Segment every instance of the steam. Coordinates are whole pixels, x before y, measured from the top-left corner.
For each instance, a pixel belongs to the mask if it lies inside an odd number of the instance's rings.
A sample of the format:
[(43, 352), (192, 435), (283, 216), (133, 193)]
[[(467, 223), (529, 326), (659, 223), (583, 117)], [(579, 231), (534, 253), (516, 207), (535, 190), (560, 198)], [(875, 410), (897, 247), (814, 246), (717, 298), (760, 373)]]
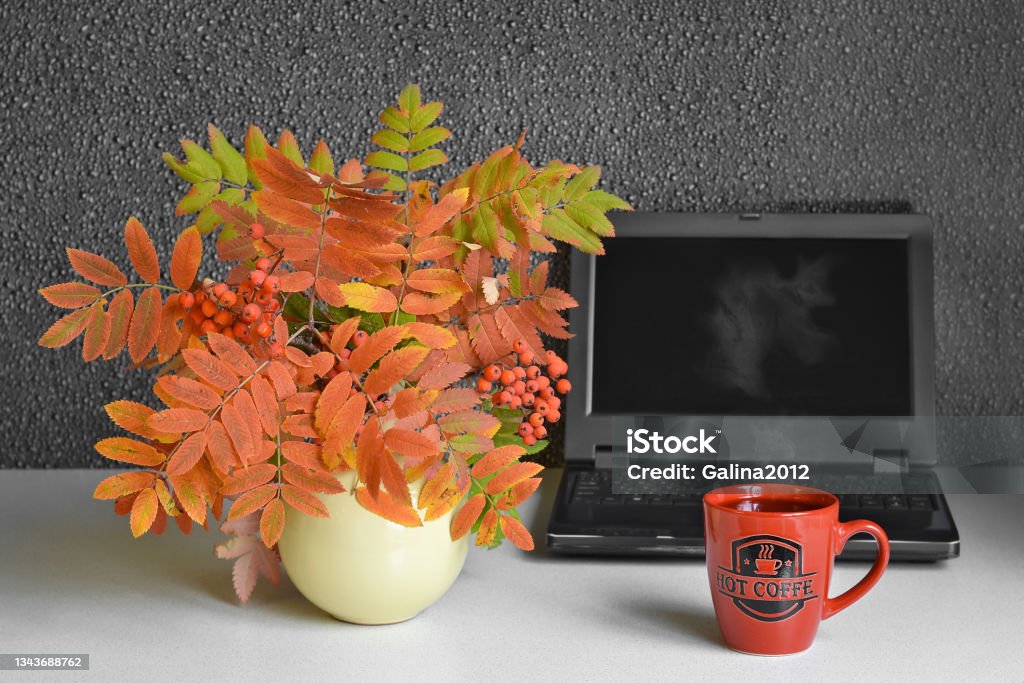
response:
[(758, 555), (758, 558), (763, 560), (768, 559), (772, 559), (774, 551), (774, 546), (766, 544), (762, 544), (760, 547), (761, 549)]

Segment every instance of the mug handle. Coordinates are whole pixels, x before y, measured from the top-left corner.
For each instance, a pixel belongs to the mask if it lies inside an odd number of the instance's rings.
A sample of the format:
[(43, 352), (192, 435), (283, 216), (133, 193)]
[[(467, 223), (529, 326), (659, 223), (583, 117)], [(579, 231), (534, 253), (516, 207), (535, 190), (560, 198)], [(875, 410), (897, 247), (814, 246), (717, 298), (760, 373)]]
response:
[(837, 524), (837, 538), (836, 547), (834, 553), (838, 556), (851, 536), (863, 532), (870, 534), (875, 540), (878, 546), (878, 552), (871, 570), (854, 586), (844, 593), (834, 598), (827, 598), (824, 603), (822, 619), (826, 619), (836, 614), (849, 606), (861, 598), (878, 582), (886, 568), (889, 560), (890, 552), (888, 537), (882, 528), (874, 522), (867, 520), (854, 520), (849, 522)]

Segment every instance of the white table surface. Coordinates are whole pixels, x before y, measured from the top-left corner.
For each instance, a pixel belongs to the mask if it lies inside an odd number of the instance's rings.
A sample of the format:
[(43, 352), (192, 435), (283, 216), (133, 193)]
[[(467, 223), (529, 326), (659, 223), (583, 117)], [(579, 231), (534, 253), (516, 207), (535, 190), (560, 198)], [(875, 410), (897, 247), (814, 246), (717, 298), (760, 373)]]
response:
[[(0, 672), (2, 680), (240, 680), (263, 681), (324, 680), (517, 681), (526, 680), (714, 680), (718, 681), (823, 680), (1024, 680), (1024, 496), (966, 495), (949, 497), (963, 539), (962, 558), (934, 565), (893, 565), (868, 597), (823, 625), (812, 650), (792, 657), (762, 658), (734, 653), (723, 646), (715, 622), (703, 562), (693, 560), (592, 560), (525, 554), (509, 546), (489, 552), (473, 548), (462, 575), (446, 596), (414, 620), (394, 626), (363, 627), (337, 622), (305, 601), (286, 580), (277, 588), (261, 583), (248, 606), (237, 605), (231, 588), (230, 563), (213, 558), (212, 547), (219, 534), (199, 532), (184, 538), (171, 524), (165, 536), (132, 540), (125, 518), (115, 517), (109, 504), (89, 499), (95, 483), (109, 471), (0, 471), (0, 653), (89, 653), (90, 672)], [(552, 479), (525, 513), (539, 539), (554, 483)], [(839, 564), (833, 592), (853, 584), (867, 568), (865, 564)]]

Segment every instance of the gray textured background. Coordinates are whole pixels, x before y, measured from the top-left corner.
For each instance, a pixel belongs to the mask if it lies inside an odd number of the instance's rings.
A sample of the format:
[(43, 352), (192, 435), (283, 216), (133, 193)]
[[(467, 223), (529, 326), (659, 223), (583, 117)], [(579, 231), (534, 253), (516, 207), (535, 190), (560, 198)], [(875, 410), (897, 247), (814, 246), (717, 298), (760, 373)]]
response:
[(166, 247), (185, 222), (172, 214), (181, 186), (158, 158), (182, 137), (200, 137), (211, 120), (237, 143), (251, 121), (271, 132), (290, 125), (306, 148), (323, 136), (339, 156), (365, 154), (375, 113), (411, 80), (448, 105), (445, 123), (457, 133), (446, 149), (458, 167), (509, 141), (529, 125), (527, 152), (535, 161), (556, 157), (605, 165), (604, 185), (645, 210), (915, 210), (935, 219), (938, 405), (941, 414), (1020, 414), (1022, 405), (1022, 305), (1024, 149), (1024, 8), (1011, 2), (673, 2), (351, 3), (49, 2), (7, 2), (0, 4), (0, 232), (3, 443), (0, 466), (103, 466), (90, 443), (111, 431), (100, 405), (115, 398), (147, 399), (148, 382), (119, 361), (82, 367), (79, 344), (53, 353), (34, 344), (56, 315), (34, 290), (70, 276), (62, 250), (66, 243), (125, 259), (120, 235), (125, 217), (136, 213)]

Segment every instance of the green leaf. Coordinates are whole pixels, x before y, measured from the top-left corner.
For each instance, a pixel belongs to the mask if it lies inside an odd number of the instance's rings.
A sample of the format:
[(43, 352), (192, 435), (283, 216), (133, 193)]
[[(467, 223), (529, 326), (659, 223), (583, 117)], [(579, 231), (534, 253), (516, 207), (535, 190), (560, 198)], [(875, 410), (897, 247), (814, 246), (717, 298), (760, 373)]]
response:
[[(309, 308), (309, 300), (306, 296), (296, 293), (292, 293), (288, 297), (285, 303), (283, 311), (284, 317), (304, 321), (308, 320)], [(326, 314), (319, 306), (314, 306), (314, 320), (324, 322), (329, 322), (331, 321)]]
[(411, 115), (420, 108), (421, 98), (421, 91), (418, 85), (414, 84), (408, 84), (400, 93), (398, 99), (398, 104), (403, 110)]
[(549, 444), (549, 440), (538, 440), (531, 446), (526, 445), (518, 434), (507, 434), (499, 433), (493, 439), (495, 447), (511, 445), (516, 445), (525, 449), (527, 454), (531, 455), (536, 454), (544, 450)]
[(595, 207), (582, 201), (578, 201), (564, 207), (568, 216), (581, 226), (594, 232), (602, 236), (609, 237), (614, 235), (614, 225), (604, 216), (606, 215)]
[(248, 173), (244, 157), (230, 144), (220, 130), (211, 124), (208, 127), (211, 152), (214, 158), (220, 167), (224, 178), (233, 183), (243, 185), (247, 182)]
[(603, 212), (614, 210), (632, 211), (632, 207), (629, 203), (614, 195), (600, 190), (592, 190), (584, 195), (583, 201), (588, 204)]
[(183, 140), (181, 143), (187, 159), (189, 167), (197, 173), (204, 179), (210, 179), (219, 180), (222, 176), (220, 165), (217, 162), (208, 152), (195, 142), (190, 140)]
[(480, 204), (473, 216), (473, 239), (491, 252), (496, 252), (496, 241), (498, 234), (498, 226), (497, 219), (493, 212), (487, 204)]
[(601, 171), (600, 166), (586, 166), (582, 171), (571, 178), (566, 185), (563, 194), (563, 201), (567, 202), (571, 202), (581, 197), (595, 186), (599, 179)]
[(404, 136), (388, 128), (377, 131), (370, 140), (379, 146), (396, 152), (403, 153), (409, 151), (409, 140)]
[(417, 171), (443, 164), (448, 162), (448, 157), (444, 152), (436, 148), (432, 148), (418, 154), (410, 160), (408, 166), (410, 171)]
[(335, 171), (335, 164), (328, 148), (325, 142), (320, 140), (310, 157), (309, 164), (309, 168), (322, 175), (333, 175)]
[(443, 104), (439, 102), (431, 102), (419, 108), (410, 115), (410, 128), (412, 133), (419, 133), (434, 122), (439, 117), (443, 110)]
[(262, 159), (266, 157), (266, 149), (269, 145), (268, 141), (261, 130), (255, 126), (250, 126), (247, 132), (244, 143), (244, 154), (248, 168), (249, 181), (257, 190), (263, 187), (262, 183), (258, 179), (251, 163), (256, 159)]
[(178, 215), (185, 215), (198, 212), (204, 209), (220, 191), (220, 182), (204, 181), (194, 185), (178, 203), (175, 210)]
[(405, 115), (403, 115), (395, 106), (388, 106), (379, 116), (381, 122), (390, 128), (400, 133), (410, 133), (409, 118)]
[(408, 151), (417, 152), (433, 146), (449, 138), (452, 134), (450, 130), (446, 128), (438, 126), (434, 126), (423, 130), (415, 135), (410, 142)]
[(295, 138), (289, 129), (285, 129), (279, 137), (276, 146), (283, 155), (294, 163), (300, 168), (305, 168), (305, 163), (301, 151)]
[(388, 181), (382, 186), (386, 189), (396, 192), (404, 192), (407, 188), (407, 184), (404, 179), (392, 173), (385, 172)]
[(165, 152), (162, 157), (164, 161), (178, 177), (191, 184), (195, 184), (203, 180), (203, 177), (194, 169), (178, 160), (170, 152)]
[(371, 334), (384, 328), (386, 325), (384, 318), (380, 313), (376, 313), (360, 312), (361, 316), (359, 328)]
[(574, 221), (561, 209), (553, 209), (542, 220), (542, 226), (548, 235), (557, 240), (562, 241), (574, 246), (587, 253), (598, 254), (604, 254), (604, 249), (600, 240), (595, 234), (579, 225)]
[(368, 165), (375, 167), (401, 172), (409, 171), (409, 166), (404, 158), (394, 153), (383, 151), (376, 151), (367, 155), (365, 160)]

